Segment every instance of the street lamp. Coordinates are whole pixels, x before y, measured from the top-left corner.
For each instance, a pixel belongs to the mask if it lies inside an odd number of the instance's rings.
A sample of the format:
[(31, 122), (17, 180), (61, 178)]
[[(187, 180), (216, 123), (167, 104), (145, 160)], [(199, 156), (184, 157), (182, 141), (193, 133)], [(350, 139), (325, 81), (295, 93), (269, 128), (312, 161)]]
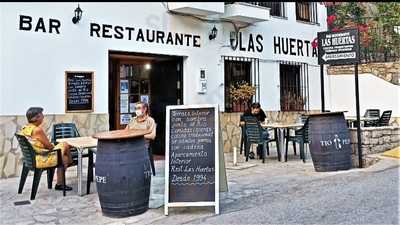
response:
[(72, 22), (75, 24), (79, 22), (81, 18), (82, 14), (82, 12), (83, 12), (79, 6), (79, 3), (78, 6), (74, 11), (75, 14), (73, 18), (72, 17)]
[(217, 29), (214, 24), (213, 30), (212, 28), (211, 32), (209, 36), (209, 39), (212, 40), (216, 38), (218, 30)]

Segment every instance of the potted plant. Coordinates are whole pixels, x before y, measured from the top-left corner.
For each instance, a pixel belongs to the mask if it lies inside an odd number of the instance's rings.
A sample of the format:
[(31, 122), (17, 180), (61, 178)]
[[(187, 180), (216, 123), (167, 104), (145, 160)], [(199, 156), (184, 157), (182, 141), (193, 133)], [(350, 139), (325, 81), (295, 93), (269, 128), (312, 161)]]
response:
[(233, 106), (233, 112), (240, 112), (244, 111), (242, 106), (246, 106), (244, 107), (245, 109), (250, 106), (252, 97), (256, 94), (256, 87), (253, 86), (244, 81), (242, 81), (230, 86), (230, 94), (232, 98)]

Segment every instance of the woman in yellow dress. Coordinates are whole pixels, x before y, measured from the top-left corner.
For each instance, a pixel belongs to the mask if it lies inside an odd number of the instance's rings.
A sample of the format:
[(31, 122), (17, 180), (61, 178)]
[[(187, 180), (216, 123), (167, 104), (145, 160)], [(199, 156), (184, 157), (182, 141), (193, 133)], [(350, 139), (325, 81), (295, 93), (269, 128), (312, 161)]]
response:
[[(62, 155), (62, 159), (64, 166), (65, 171), (72, 162), (72, 159), (70, 151), (70, 146), (66, 143), (60, 143), (56, 145), (52, 144), (49, 140), (44, 131), (40, 125), (43, 123), (44, 117), (43, 113), (43, 108), (37, 107), (32, 107), (27, 110), (26, 116), (29, 123), (21, 129), (20, 134), (24, 135), (29, 141), (36, 152), (39, 153), (45, 151), (57, 149), (61, 149)], [(44, 168), (53, 166), (57, 165), (58, 160), (56, 152), (53, 154), (45, 155), (41, 155), (37, 154), (35, 160), (37, 168)], [(63, 190), (62, 182), (63, 180), (63, 174), (61, 169), (57, 168), (57, 183), (55, 187), (56, 190)], [(68, 191), (72, 190), (72, 188), (66, 185), (65, 188)]]

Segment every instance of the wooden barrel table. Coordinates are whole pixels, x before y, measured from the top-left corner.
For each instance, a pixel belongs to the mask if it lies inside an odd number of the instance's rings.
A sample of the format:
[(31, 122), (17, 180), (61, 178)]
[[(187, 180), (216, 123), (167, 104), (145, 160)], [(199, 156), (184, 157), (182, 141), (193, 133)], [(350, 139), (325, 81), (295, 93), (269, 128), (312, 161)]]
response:
[(352, 167), (351, 154), (350, 135), (343, 112), (328, 112), (326, 113), (321, 113), (309, 114), (309, 129), (310, 151), (314, 167), (317, 172), (344, 170), (348, 170)]
[(151, 173), (148, 152), (145, 148), (145, 144), (144, 135), (150, 132), (146, 130), (118, 130), (95, 134), (93, 137), (98, 139), (96, 162), (96, 171), (95, 169), (97, 191), (103, 215), (111, 217), (124, 217), (141, 214), (148, 210), (151, 178)]

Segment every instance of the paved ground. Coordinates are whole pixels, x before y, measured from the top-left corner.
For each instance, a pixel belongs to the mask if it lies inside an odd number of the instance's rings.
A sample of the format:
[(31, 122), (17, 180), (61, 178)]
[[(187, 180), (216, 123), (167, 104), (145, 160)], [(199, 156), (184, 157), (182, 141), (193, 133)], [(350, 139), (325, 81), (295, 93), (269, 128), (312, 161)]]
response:
[[(145, 213), (137, 216), (120, 219), (109, 218), (102, 215), (95, 186), (89, 195), (78, 197), (76, 191), (76, 172), (72, 170), (68, 172), (68, 183), (74, 187), (74, 191), (68, 192), (66, 197), (62, 197), (62, 193), (54, 190), (47, 190), (44, 175), (35, 201), (31, 201), (31, 205), (14, 206), (14, 202), (29, 199), (32, 177), (28, 178), (23, 194), (17, 195), (17, 189), (19, 178), (0, 180), (0, 224), (135, 224), (287, 224), (399, 224), (399, 160), (384, 157), (376, 164), (366, 169), (354, 169), (347, 171), (316, 173), (310, 160), (305, 165), (296, 157), (290, 157), (288, 162), (280, 164), (273, 155), (264, 165), (258, 160), (252, 160), (248, 162), (257, 165), (248, 169), (236, 170), (227, 169), (229, 191), (220, 195), (221, 215), (215, 216), (212, 208), (172, 208), (169, 216), (163, 216), (163, 161), (156, 161), (157, 176), (152, 178), (152, 191), (149, 210)], [(226, 155), (226, 161), (231, 162), (231, 155)]]

